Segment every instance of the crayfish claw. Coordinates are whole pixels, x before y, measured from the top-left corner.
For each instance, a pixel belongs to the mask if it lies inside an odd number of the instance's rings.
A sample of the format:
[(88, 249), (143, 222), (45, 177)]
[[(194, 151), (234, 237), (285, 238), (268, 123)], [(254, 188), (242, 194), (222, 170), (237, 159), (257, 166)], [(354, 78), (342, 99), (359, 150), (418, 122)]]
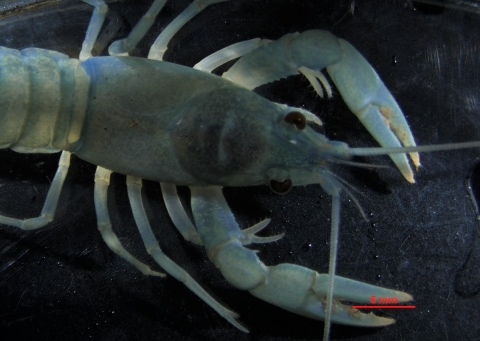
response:
[(283, 237), (284, 233), (279, 234), (274, 236), (264, 237), (259, 237), (254, 234), (262, 230), (270, 223), (271, 219), (265, 219), (260, 222), (246, 229), (242, 230), (243, 236), (241, 240), (242, 245), (248, 245), (254, 243), (267, 243), (277, 241)]
[[(327, 66), (327, 71), (350, 110), (355, 114), (370, 133), (382, 147), (416, 146), (413, 136), (403, 113), (392, 95), (369, 63), (353, 46), (343, 39), (338, 39), (342, 53), (342, 58), (335, 63)], [(390, 157), (407, 181), (414, 183), (413, 172), (405, 154), (391, 154)], [(418, 153), (414, 152), (409, 154), (414, 166), (418, 169), (420, 162)]]
[(312, 86), (319, 97), (324, 98), (324, 92), (321, 86), (322, 85), (325, 90), (327, 94), (327, 98), (332, 98), (333, 94), (332, 89), (327, 79), (322, 72), (310, 69), (303, 66), (298, 68), (298, 71), (305, 76)]

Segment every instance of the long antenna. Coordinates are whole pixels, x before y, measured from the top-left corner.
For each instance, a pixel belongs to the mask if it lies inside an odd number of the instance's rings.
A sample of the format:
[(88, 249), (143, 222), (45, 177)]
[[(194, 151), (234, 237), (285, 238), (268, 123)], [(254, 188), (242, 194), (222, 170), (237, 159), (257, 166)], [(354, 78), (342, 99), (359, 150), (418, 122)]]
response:
[(419, 146), (403, 147), (379, 147), (357, 148), (350, 148), (349, 152), (351, 156), (363, 156), (382, 155), (402, 153), (421, 152), (428, 152), (441, 151), (474, 148), (480, 147), (480, 141), (475, 141), (471, 142), (467, 142), (446, 144), (432, 145)]

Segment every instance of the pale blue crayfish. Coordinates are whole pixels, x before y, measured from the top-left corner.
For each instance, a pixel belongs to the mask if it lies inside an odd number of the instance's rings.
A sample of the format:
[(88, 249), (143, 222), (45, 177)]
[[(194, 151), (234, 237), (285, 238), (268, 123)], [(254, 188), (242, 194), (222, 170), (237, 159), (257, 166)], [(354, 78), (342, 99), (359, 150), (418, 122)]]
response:
[[(166, 206), (175, 225), (185, 239), (205, 247), (209, 257), (231, 284), (275, 305), (304, 316), (326, 321), (324, 337), (328, 339), (330, 322), (362, 326), (383, 326), (393, 323), (393, 319), (362, 313), (339, 301), (370, 303), (370, 296), (395, 297), (401, 303), (413, 299), (408, 294), (363, 283), (334, 275), (340, 214), (340, 192), (346, 189), (341, 180), (328, 170), (328, 163), (355, 164), (347, 159), (351, 156), (389, 154), (408, 182), (413, 182), (413, 173), (404, 152), (409, 152), (414, 166), (421, 165), (417, 152), (447, 147), (417, 147), (403, 114), (392, 96), (367, 61), (347, 42), (325, 31), (315, 30), (287, 35), (276, 41), (256, 39), (232, 45), (204, 59), (193, 69), (161, 61), (169, 41), (182, 26), (208, 5), (227, 0), (196, 0), (161, 33), (151, 48), (148, 59), (128, 57), (129, 53), (146, 33), (166, 1), (157, 0), (126, 39), (113, 43), (109, 49), (110, 57), (91, 57), (91, 51), (107, 13), (107, 5), (101, 0), (84, 0), (95, 8), (78, 61), (58, 52), (33, 48), (18, 51), (2, 47), (0, 63), (2, 85), (7, 84), (1, 94), (0, 147), (24, 153), (50, 153), (63, 150), (58, 169), (40, 216), (24, 220), (0, 216), (1, 223), (31, 231), (52, 222), (72, 153), (98, 166), (95, 178), (95, 201), (99, 231), (110, 248), (146, 275), (164, 276), (138, 260), (124, 248), (113, 231), (107, 208), (107, 192), (111, 172), (126, 174), (129, 197), (133, 213), (147, 251), (165, 272), (178, 279), (218, 313), (242, 331), (248, 331), (236, 320), (237, 315), (220, 304), (160, 250), (145, 213), (141, 196), (142, 178), (160, 182)], [(265, 266), (254, 252), (243, 245), (276, 241), (283, 236), (263, 237), (255, 235), (267, 225), (267, 220), (241, 231), (222, 195), (222, 186), (250, 186), (266, 184), (276, 193), (285, 194), (293, 187), (319, 183), (332, 198), (332, 232), (329, 275), (291, 264)], [(345, 143), (329, 140), (309, 126), (322, 124), (315, 115), (303, 109), (270, 102), (250, 91), (266, 83), (300, 73), (307, 78), (320, 97), (333, 95), (327, 78), (319, 71), (325, 69), (351, 110), (384, 148), (350, 149)], [(175, 185), (190, 186), (194, 224), (189, 219), (177, 196)], [(212, 70), (236, 58), (240, 58), (221, 78), (210, 74)], [(451, 148), (471, 147), (479, 144), (463, 144)]]

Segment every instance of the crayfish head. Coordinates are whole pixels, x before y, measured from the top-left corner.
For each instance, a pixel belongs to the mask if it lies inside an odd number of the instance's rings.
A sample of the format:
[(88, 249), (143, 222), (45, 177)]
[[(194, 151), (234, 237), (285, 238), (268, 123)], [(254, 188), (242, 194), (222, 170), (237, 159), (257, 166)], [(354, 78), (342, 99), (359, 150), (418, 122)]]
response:
[(310, 125), (317, 124), (321, 121), (306, 110), (286, 106), (269, 101), (246, 89), (235, 87), (228, 87), (198, 95), (183, 105), (183, 110), (179, 112), (169, 124), (171, 149), (182, 170), (194, 177), (196, 185), (246, 186), (268, 184), (278, 193), (286, 193), (291, 185), (304, 185), (317, 182), (317, 168), (328, 162), (330, 158), (342, 159), (348, 148), (346, 144), (328, 140), (325, 136), (315, 131)]
[(337, 162), (349, 158), (349, 148), (347, 144), (339, 141), (332, 141), (314, 130), (311, 126), (315, 124), (319, 124), (319, 120), (310, 113), (298, 108), (292, 108), (284, 106), (285, 113), (278, 117), (274, 126), (276, 140), (272, 149), (277, 149), (275, 155), (281, 155), (282, 162), (271, 161), (275, 166), (268, 169), (265, 174), (266, 181), (272, 191), (278, 194), (287, 194), (293, 186), (299, 186), (311, 184), (320, 184), (327, 192), (331, 192), (330, 186), (333, 182), (336, 188), (337, 182), (333, 179), (333, 175), (326, 169), (329, 162)]

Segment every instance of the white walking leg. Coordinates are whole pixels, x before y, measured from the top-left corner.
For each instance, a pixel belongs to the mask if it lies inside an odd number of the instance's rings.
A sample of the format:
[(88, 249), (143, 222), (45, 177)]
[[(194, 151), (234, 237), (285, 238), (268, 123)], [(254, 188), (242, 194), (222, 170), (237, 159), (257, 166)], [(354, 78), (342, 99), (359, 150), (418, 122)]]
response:
[(71, 153), (63, 151), (60, 158), (58, 168), (50, 187), (43, 207), (40, 216), (26, 219), (18, 219), (0, 215), (0, 223), (20, 228), (24, 230), (32, 230), (40, 228), (44, 226), (53, 220), (62, 188), (67, 174), (70, 163), (70, 159)]
[(110, 178), (112, 171), (98, 166), (95, 175), (95, 182), (94, 197), (97, 219), (98, 228), (101, 233), (103, 239), (109, 248), (114, 252), (141, 271), (145, 275), (159, 276), (164, 277), (165, 275), (159, 272), (154, 271), (148, 266), (137, 259), (127, 251), (124, 248), (113, 230), (108, 211), (107, 202), (107, 195), (110, 182)]

